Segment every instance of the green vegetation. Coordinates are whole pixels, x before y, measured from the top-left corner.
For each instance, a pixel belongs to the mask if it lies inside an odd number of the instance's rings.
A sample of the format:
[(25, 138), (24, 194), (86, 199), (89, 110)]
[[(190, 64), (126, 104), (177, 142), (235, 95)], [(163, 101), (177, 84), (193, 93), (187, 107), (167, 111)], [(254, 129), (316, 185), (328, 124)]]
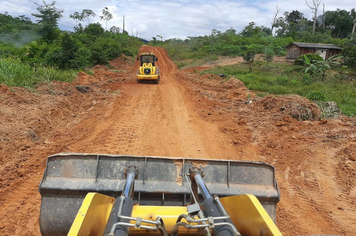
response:
[(336, 68), (341, 64), (337, 61), (342, 58), (341, 57), (341, 56), (334, 55), (326, 60), (310, 60), (308, 56), (304, 54), (304, 67), (302, 71), (307, 74), (311, 75), (314, 78), (319, 78), (324, 79), (327, 71)]
[(303, 66), (274, 63), (273, 62), (268, 65), (259, 63), (259, 65), (254, 68), (253, 72), (249, 72), (249, 67), (248, 63), (218, 67), (202, 72), (209, 74), (224, 74), (240, 80), (244, 82), (249, 89), (256, 91), (263, 96), (267, 94), (297, 94), (308, 98), (313, 101), (335, 101), (345, 115), (352, 116), (356, 116), (356, 80), (343, 79), (338, 76), (337, 72), (327, 71), (333, 74), (330, 74), (322, 80), (321, 79), (313, 78), (308, 74), (301, 73)]
[[(165, 48), (170, 56), (181, 69), (212, 61), (220, 56), (228, 56), (233, 57), (240, 56), (247, 62), (238, 65), (219, 67), (212, 70), (208, 70), (203, 73), (224, 74), (242, 80), (250, 90), (254, 90), (261, 96), (268, 94), (297, 94), (318, 101), (335, 101), (346, 116), (356, 116), (356, 90), (355, 86), (356, 68), (356, 46), (352, 38), (354, 34), (353, 30), (356, 23), (356, 14), (354, 9), (348, 11), (339, 9), (335, 11), (328, 11), (318, 17), (318, 20), (314, 31), (313, 21), (306, 19), (302, 13), (298, 11), (285, 12), (283, 17), (276, 18), (271, 29), (263, 26), (258, 26), (253, 22), (249, 23), (240, 33), (231, 28), (223, 32), (212, 30), (211, 34), (198, 37), (191, 37), (186, 40), (174, 39), (167, 40), (163, 42), (155, 41), (151, 43)], [(286, 46), (293, 42), (334, 44), (344, 49), (341, 53), (342, 57), (336, 56), (324, 61), (320, 56), (312, 54), (300, 57), (296, 62), (297, 65), (285, 65), (273, 63), (274, 56), (286, 56)], [(263, 54), (263, 61), (255, 60), (255, 54)], [(271, 33), (274, 28), (274, 34)]]
[(43, 66), (37, 67), (32, 66), (22, 63), (19, 59), (7, 58), (0, 58), (0, 83), (5, 84), (9, 86), (20, 86), (28, 88), (34, 87), (36, 85), (43, 82), (47, 82), (55, 80), (69, 82), (73, 80), (76, 76), (76, 72), (71, 70), (63, 71), (51, 68), (41, 67)]
[(345, 62), (350, 70), (356, 71), (356, 46), (353, 40), (354, 33), (353, 30), (356, 23), (356, 14), (354, 9), (348, 11), (339, 9), (335, 11), (327, 11), (318, 17), (318, 24), (313, 32), (313, 21), (306, 19), (302, 13), (296, 10), (289, 12), (285, 12), (283, 16), (276, 19), (271, 29), (264, 26), (257, 26), (254, 22), (250, 22), (241, 32), (237, 32), (235, 29), (231, 28), (223, 32), (213, 29), (210, 35), (195, 37), (189, 37), (185, 40), (177, 39), (169, 39), (163, 42), (155, 39), (150, 43), (165, 48), (172, 59), (179, 65), (194, 64), (190, 60), (208, 62), (219, 56), (243, 56), (245, 61), (253, 61), (255, 54), (264, 54), (267, 62), (273, 61), (273, 56), (286, 56), (286, 46), (293, 42), (334, 44), (344, 49), (342, 54), (345, 58)]
[(308, 53), (308, 54), (301, 55), (298, 57), (297, 58), (294, 63), (295, 65), (299, 65), (304, 66), (306, 64), (306, 60), (310, 61), (308, 62), (323, 61), (323, 58), (320, 56), (316, 54), (312, 54)]
[[(49, 4), (43, 1), (43, 5), (36, 4), (38, 13), (32, 15), (39, 19), (37, 23), (32, 23), (29, 18), (24, 16), (14, 17), (8, 15), (0, 14), (0, 60), (1, 64), (0, 73), (0, 82), (10, 86), (17, 86), (34, 87), (39, 83), (53, 80), (70, 81), (75, 78), (75, 71), (82, 70), (97, 64), (108, 64), (108, 62), (122, 55), (136, 56), (139, 49), (142, 44), (140, 39), (130, 36), (125, 32), (120, 32), (119, 28), (114, 26), (110, 30), (106, 30), (98, 23), (93, 23), (83, 27), (81, 23), (84, 19), (94, 16), (94, 12), (88, 9), (84, 9), (81, 13), (76, 12), (69, 16), (77, 22), (73, 32), (67, 32), (59, 30), (57, 22), (62, 16), (63, 10), (56, 9), (55, 2)], [(107, 22), (111, 20), (112, 16), (107, 7), (103, 9), (101, 19)]]

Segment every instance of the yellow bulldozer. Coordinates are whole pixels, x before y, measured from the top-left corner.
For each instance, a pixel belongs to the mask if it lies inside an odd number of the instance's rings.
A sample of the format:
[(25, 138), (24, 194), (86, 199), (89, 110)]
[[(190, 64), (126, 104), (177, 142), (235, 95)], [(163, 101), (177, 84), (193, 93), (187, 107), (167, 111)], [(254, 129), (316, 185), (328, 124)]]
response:
[(282, 235), (275, 224), (276, 214), (276, 206), (280, 199), (280, 194), (276, 180), (274, 167), (262, 162), (249, 162), (226, 160), (205, 160), (201, 159), (95, 154), (61, 153), (48, 157), (45, 171), (39, 187), (39, 191), (41, 195), (40, 230), (42, 235), (60, 236), (64, 235), (77, 236), (93, 236), (98, 235), (112, 236), (155, 235), (196, 235), (219, 236), (256, 235), (260, 236), (275, 235)]
[(159, 83), (160, 79), (160, 71), (159, 66), (155, 65), (158, 60), (158, 59), (154, 53), (148, 52), (143, 52), (145, 53), (141, 53), (137, 58), (137, 62), (138, 60), (140, 63), (140, 67), (138, 68), (137, 75), (137, 82), (139, 83), (142, 81), (152, 81), (157, 84)]

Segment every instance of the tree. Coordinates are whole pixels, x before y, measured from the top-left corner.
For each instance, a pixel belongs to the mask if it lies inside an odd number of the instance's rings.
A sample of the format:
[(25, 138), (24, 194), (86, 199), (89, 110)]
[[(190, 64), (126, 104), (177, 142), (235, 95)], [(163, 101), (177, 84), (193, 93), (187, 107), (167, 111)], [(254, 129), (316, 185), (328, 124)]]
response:
[(108, 7), (105, 7), (102, 12), (102, 15), (100, 16), (100, 20), (105, 20), (106, 22), (106, 31), (107, 29), (107, 22), (113, 18), (113, 16), (109, 11)]
[(294, 10), (291, 12), (285, 12), (284, 14), (284, 18), (280, 17), (277, 21), (276, 25), (275, 25), (277, 29), (276, 32), (278, 36), (289, 36), (295, 38), (297, 33), (301, 34), (300, 33), (307, 30), (309, 22), (308, 21), (301, 12), (297, 11), (298, 10)]
[(212, 45), (211, 48), (212, 48), (211, 53), (214, 54), (214, 48), (215, 42), (215, 38), (219, 38), (217, 37), (219, 36), (221, 32), (215, 29), (213, 29), (211, 33), (211, 41), (212, 39), (211, 44)]
[(89, 22), (89, 17), (95, 17), (96, 15), (92, 10), (88, 9), (83, 9), (81, 15), (82, 19), (86, 19), (87, 18), (88, 20), (88, 24)]
[(247, 26), (241, 31), (240, 35), (244, 37), (251, 37), (258, 34), (260, 32), (260, 28), (256, 26), (255, 22), (250, 22), (248, 26)]
[(273, 20), (271, 26), (271, 33), (273, 37), (273, 30), (277, 24), (278, 23), (278, 19), (277, 17), (280, 10), (278, 7), (277, 3), (276, 6), (276, 12), (274, 13)]
[(351, 40), (353, 40), (354, 32), (355, 34), (356, 22), (356, 12), (354, 8), (351, 10), (351, 15), (350, 13), (352, 20), (353, 18), (353, 26), (351, 34)]
[(313, 32), (312, 30), (313, 34), (314, 34), (316, 27), (317, 18), (317, 14), (318, 8), (321, 2), (321, 0), (312, 0), (313, 2), (313, 6), (311, 6), (309, 5), (307, 0), (305, 0), (307, 5), (311, 10), (312, 8), (312, 12), (314, 13), (313, 21), (314, 19), (313, 26)]
[(354, 23), (349, 11), (343, 10), (342, 10), (338, 9), (335, 11), (327, 11), (325, 14), (325, 20), (326, 28), (331, 31), (331, 36), (335, 38), (344, 38), (348, 37), (351, 31)]
[(275, 54), (272, 48), (266, 48), (265, 53), (263, 59), (264, 60), (268, 63), (273, 61)]
[(31, 15), (41, 19), (37, 21), (40, 26), (41, 24), (40, 35), (48, 42), (52, 41), (59, 36), (56, 32), (56, 30), (58, 26), (58, 21), (62, 16), (63, 10), (58, 10), (55, 6), (56, 2), (54, 0), (51, 4), (47, 4), (44, 0), (43, 5), (35, 4), (39, 7), (36, 8), (39, 13), (37, 14), (33, 14)]
[(120, 32), (120, 28), (116, 26), (112, 26), (110, 29), (110, 32), (114, 34), (118, 34)]
[(343, 53), (345, 57), (345, 61), (347, 66), (352, 70), (355, 72), (356, 72), (356, 46), (351, 40), (343, 45)]
[(20, 20), (27, 22), (31, 22), (31, 19), (30, 18), (25, 16), (26, 15), (21, 15), (17, 18)]
[(100, 24), (101, 23), (92, 23), (90, 24), (84, 28), (84, 33), (97, 37), (99, 37), (103, 35), (104, 34), (104, 30)]
[(249, 71), (251, 74), (252, 70), (254, 63), (254, 58), (256, 53), (255, 52), (253, 48), (248, 48), (244, 50), (242, 54), (243, 60), (245, 60), (249, 66)]
[(77, 66), (75, 64), (75, 60), (76, 54), (79, 49), (79, 46), (78, 46), (76, 41), (72, 39), (72, 37), (67, 33), (66, 32), (63, 36), (60, 44), (61, 48), (59, 62), (59, 68), (64, 69), (73, 68), (77, 68)]
[(293, 24), (297, 24), (302, 20), (307, 19), (303, 16), (305, 15), (297, 10), (293, 10), (292, 12), (286, 12), (284, 13), (285, 19), (285, 20), (289, 25)]
[(237, 42), (237, 38), (238, 36), (236, 35), (236, 31), (235, 29), (231, 27), (231, 28), (227, 30), (223, 33), (222, 33), (220, 42), (223, 44), (230, 44), (235, 45)]
[(325, 4), (323, 4), (323, 16), (322, 20), (323, 32), (324, 33), (326, 28), (325, 19)]
[(76, 24), (77, 27), (78, 24), (77, 23), (78, 21), (82, 21), (83, 19), (82, 15), (77, 12), (73, 13), (75, 14), (70, 14), (69, 17), (75, 20)]

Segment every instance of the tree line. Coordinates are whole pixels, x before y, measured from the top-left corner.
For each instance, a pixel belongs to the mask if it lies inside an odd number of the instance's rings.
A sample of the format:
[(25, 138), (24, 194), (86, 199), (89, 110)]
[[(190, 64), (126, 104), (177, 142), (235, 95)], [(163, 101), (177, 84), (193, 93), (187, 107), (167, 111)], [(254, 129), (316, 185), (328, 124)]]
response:
[[(81, 13), (75, 12), (69, 16), (77, 22), (73, 32), (67, 31), (61, 31), (58, 27), (58, 21), (62, 16), (64, 10), (56, 9), (55, 2), (47, 3), (44, 1), (42, 5), (37, 4), (37, 13), (33, 14), (38, 20), (37, 23), (33, 23), (28, 17), (23, 16), (15, 17), (5, 14), (0, 14), (0, 57), (8, 57), (10, 56), (20, 58), (22, 62), (32, 65), (41, 66), (49, 66), (61, 69), (81, 69), (98, 64), (107, 64), (109, 60), (116, 58), (123, 54), (134, 56), (136, 55), (141, 44), (140, 39), (129, 36), (127, 32), (121, 31), (119, 27), (113, 26), (109, 30), (105, 29), (98, 23), (90, 23), (83, 27), (81, 23), (86, 19), (95, 16), (95, 13), (89, 9), (83, 9)], [(112, 19), (112, 15), (106, 6), (99, 18), (107, 22)]]
[[(56, 67), (62, 69), (78, 69), (97, 64), (104, 64), (123, 53), (129, 55), (136, 55), (141, 44), (141, 40), (130, 35), (116, 26), (107, 29), (107, 23), (114, 17), (107, 7), (103, 9), (99, 18), (105, 22), (105, 29), (98, 23), (89, 23), (90, 18), (97, 15), (91, 10), (87, 9), (70, 14), (70, 18), (76, 22), (73, 32), (61, 31), (58, 27), (58, 21), (62, 16), (63, 10), (57, 9), (54, 2), (49, 4), (44, 1), (42, 5), (37, 4), (37, 13), (33, 14), (38, 20), (35, 24), (26, 16), (13, 17), (6, 14), (0, 14), (0, 56), (18, 56), (24, 63)], [(270, 27), (258, 26), (252, 21), (239, 32), (232, 27), (224, 32), (213, 29), (209, 35), (194, 37), (189, 37), (185, 40), (177, 39), (168, 39), (162, 42), (153, 37), (151, 44), (163, 46), (173, 58), (198, 58), (215, 57), (219, 55), (234, 56), (242, 56), (247, 60), (251, 59), (257, 53), (265, 54), (267, 59), (277, 55), (285, 55), (287, 45), (294, 41), (314, 43), (329, 43), (334, 44), (344, 49), (343, 53), (346, 58), (347, 65), (352, 68), (356, 68), (356, 47), (353, 40), (356, 22), (355, 8), (349, 11), (345, 10), (324, 11), (317, 16), (320, 0), (312, 0), (313, 4), (308, 5), (314, 13), (314, 20), (309, 20), (298, 10), (286, 12), (280, 17), (278, 5)], [(86, 20), (88, 25), (83, 26)]]
[(355, 8), (350, 11), (338, 9), (334, 11), (327, 11), (317, 17), (316, 21), (305, 18), (303, 13), (297, 10), (286, 12), (279, 18), (276, 13), (271, 27), (262, 26), (258, 26), (255, 22), (251, 22), (238, 33), (233, 27), (223, 32), (213, 29), (209, 35), (194, 37), (189, 37), (185, 40), (177, 39), (169, 39), (164, 42), (158, 41), (154, 37), (152, 43), (156, 45), (160, 45), (166, 48), (169, 53), (174, 59), (178, 60), (186, 58), (213, 58), (219, 55), (230, 56), (243, 56), (247, 61), (253, 58), (255, 54), (264, 54), (268, 59), (275, 55), (286, 56), (286, 46), (293, 42), (333, 44), (344, 49), (342, 53), (345, 59), (345, 63), (352, 69), (356, 70), (356, 42), (353, 38), (356, 23)]

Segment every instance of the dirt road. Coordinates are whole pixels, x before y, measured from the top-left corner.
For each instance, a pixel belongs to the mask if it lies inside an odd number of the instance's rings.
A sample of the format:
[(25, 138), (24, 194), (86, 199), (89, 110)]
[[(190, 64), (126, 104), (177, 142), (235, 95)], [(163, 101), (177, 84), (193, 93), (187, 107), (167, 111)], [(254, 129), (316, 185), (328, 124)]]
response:
[[(153, 51), (158, 57), (162, 75), (160, 84), (137, 84), (134, 73), (137, 67), (123, 58), (111, 62), (112, 68), (97, 66), (93, 68), (94, 75), (80, 73), (74, 83), (55, 83), (40, 86), (36, 93), (17, 88), (0, 87), (0, 154), (0, 206), (0, 235), (39, 235), (38, 222), (40, 203), (40, 196), (37, 189), (44, 170), (46, 157), (57, 152), (77, 152), (222, 159), (265, 161), (275, 166), (282, 198), (277, 207), (277, 224), (284, 235), (325, 234), (356, 235), (356, 184), (355, 180), (356, 162), (356, 119), (344, 117), (336, 120), (319, 120), (320, 111), (316, 105), (298, 96), (277, 97), (273, 96), (259, 98), (238, 80), (220, 83), (220, 79), (213, 76), (202, 76), (178, 69), (162, 49), (145, 46), (140, 51)], [(80, 92), (75, 87), (86, 88)], [(306, 121), (297, 121), (301, 117)]]

